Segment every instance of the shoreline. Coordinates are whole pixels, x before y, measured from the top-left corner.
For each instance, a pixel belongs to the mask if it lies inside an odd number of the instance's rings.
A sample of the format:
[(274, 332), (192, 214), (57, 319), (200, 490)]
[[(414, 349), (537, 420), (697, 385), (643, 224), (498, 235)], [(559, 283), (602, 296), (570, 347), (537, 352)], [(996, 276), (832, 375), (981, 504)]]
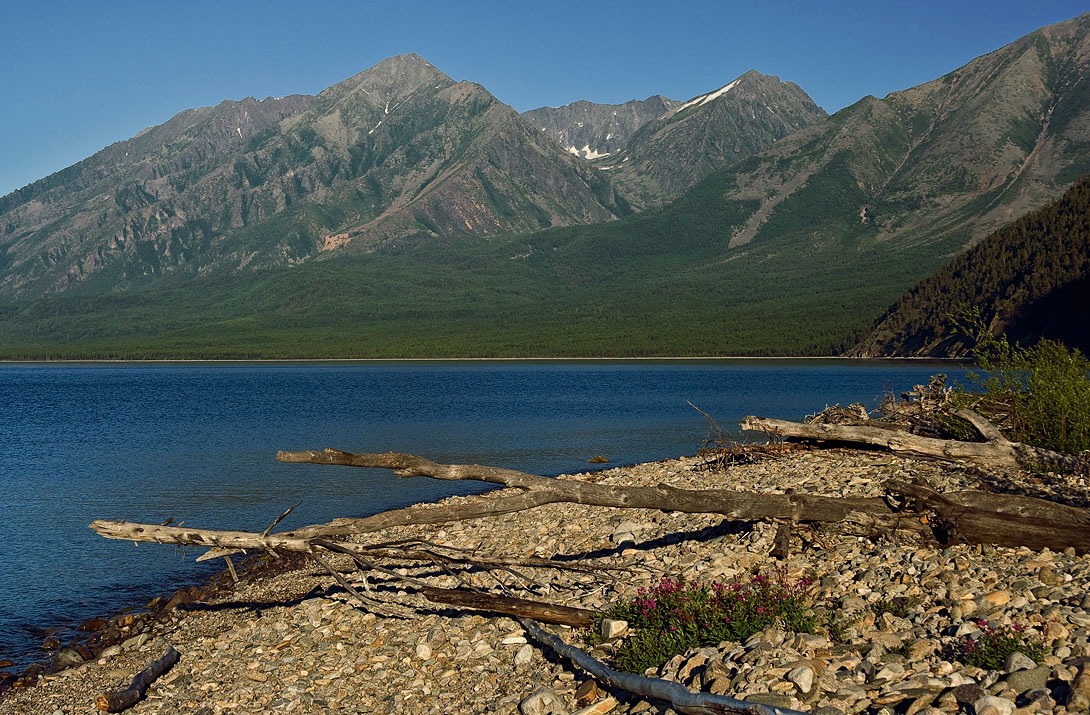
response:
[[(789, 574), (815, 576), (814, 601), (860, 617), (834, 644), (828, 635), (763, 634), (751, 644), (723, 644), (666, 664), (659, 674), (694, 689), (707, 689), (797, 709), (833, 707), (845, 715), (910, 705), (912, 712), (952, 713), (985, 696), (1016, 704), (1026, 693), (1013, 690), (1031, 678), (1042, 677), (1054, 714), (1079, 711), (1071, 694), (1090, 660), (1090, 557), (1018, 549), (929, 546), (798, 530), (787, 559), (773, 563)], [(293, 712), (516, 712), (520, 702), (543, 686), (575, 711), (575, 691), (585, 675), (536, 648), (509, 617), (429, 606), (389, 578), (373, 574), (370, 586), (412, 612), (408, 620), (390, 619), (362, 609), (323, 570), (308, 564), (298, 570), (273, 573), (258, 569), (226, 593), (179, 605), (140, 642), (100, 653), (96, 659), (39, 680), (41, 684), (0, 694), (0, 715), (31, 712), (85, 713), (95, 693), (123, 683), (169, 645), (183, 653), (178, 665), (152, 687), (133, 713), (263, 713), (289, 709)], [(623, 577), (535, 571), (535, 578), (550, 585), (551, 600), (599, 610), (666, 575), (730, 581), (768, 565), (775, 524), (729, 524), (720, 517), (559, 504), (484, 520), (395, 529), (360, 539), (368, 543), (411, 537), (498, 554), (552, 556), (627, 569)], [(869, 452), (825, 449), (711, 471), (694, 456), (561, 477), (605, 483), (715, 487), (870, 496), (881, 493), (886, 478), (915, 476), (955, 489), (983, 487), (993, 477), (974, 471)], [(995, 624), (1022, 623), (1048, 646), (1045, 661), (1021, 675), (981, 670), (944, 657), (945, 650), (984, 617)], [(1085, 479), (1042, 484), (1030, 475), (1002, 475), (1013, 488), (1090, 496)], [(612, 692), (619, 703), (614, 713), (664, 713), (662, 707)], [(898, 617), (876, 610), (877, 604), (916, 599), (920, 602)], [(442, 585), (446, 577), (418, 565), (405, 564), (406, 573)], [(494, 589), (496, 583), (484, 574), (468, 574), (471, 582)], [(580, 642), (579, 632), (560, 630), (565, 640)]]
[(660, 362), (666, 364), (690, 362), (701, 364), (738, 362), (743, 363), (767, 362), (784, 363), (865, 363), (886, 364), (899, 362), (942, 365), (970, 365), (971, 361), (959, 358), (942, 358), (913, 356), (901, 357), (856, 357), (831, 355), (826, 356), (675, 356), (637, 357), (530, 357), (402, 358), (254, 358), (250, 359), (214, 358), (173, 359), (169, 358), (141, 360), (129, 359), (15, 360), (0, 359), (0, 366), (103, 365), (262, 365), (269, 364), (302, 365), (320, 364), (329, 365), (408, 364), (493, 363), (537, 364), (600, 363), (651, 363)]

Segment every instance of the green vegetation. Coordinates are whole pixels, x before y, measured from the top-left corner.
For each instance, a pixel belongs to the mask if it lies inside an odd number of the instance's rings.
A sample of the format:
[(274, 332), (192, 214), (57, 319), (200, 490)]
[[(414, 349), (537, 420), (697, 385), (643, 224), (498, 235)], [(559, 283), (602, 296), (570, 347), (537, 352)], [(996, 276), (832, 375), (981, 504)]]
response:
[(975, 350), (976, 361), (985, 374), (975, 376), (983, 392), (961, 394), (959, 402), (968, 403), (1003, 426), (1015, 440), (1063, 453), (1075, 454), (1090, 449), (1090, 361), (1079, 352), (1054, 341), (1044, 340), (1029, 348), (1012, 344), (1004, 337), (982, 340)]
[[(96, 295), (80, 288), (36, 302), (0, 305), (0, 357), (17, 359), (298, 358), (586, 357), (829, 355), (853, 343), (884, 306), (942, 259), (906, 249), (865, 245), (850, 236), (831, 237), (805, 252), (790, 237), (771, 238), (732, 250), (728, 240), (756, 209), (756, 202), (723, 200), (730, 179), (713, 176), (670, 207), (602, 225), (552, 229), (526, 235), (448, 242), (408, 240), (366, 255), (308, 262), (295, 268), (245, 272), (201, 278), (171, 277), (164, 271), (153, 288)], [(285, 222), (282, 236), (275, 221), (262, 226), (263, 240), (286, 247), (314, 238), (293, 233), (294, 222)]]
[(804, 579), (790, 585), (780, 573), (775, 579), (757, 574), (748, 584), (738, 581), (728, 584), (714, 582), (710, 585), (665, 577), (655, 586), (639, 589), (635, 599), (621, 602), (606, 615), (611, 618), (626, 620), (634, 630), (617, 653), (615, 663), (619, 669), (637, 673), (660, 666), (672, 657), (695, 647), (716, 645), (722, 641), (740, 642), (769, 626), (780, 622), (788, 631), (811, 632), (819, 624), (810, 612), (805, 593), (811, 582)]
[(979, 620), (977, 624), (981, 630), (976, 633), (964, 636), (953, 647), (951, 656), (967, 664), (991, 670), (1003, 670), (1008, 656), (1016, 652), (1020, 652), (1039, 663), (1045, 652), (1042, 644), (1035, 639), (1027, 638), (1020, 627), (1014, 624), (1010, 627), (994, 626), (985, 620)]
[(1085, 331), (1090, 293), (1090, 177), (1084, 177), (1052, 205), (1028, 214), (996, 232), (906, 293), (878, 321), (868, 344), (870, 351), (888, 355), (963, 355), (972, 347), (967, 335), (958, 334), (950, 319), (970, 305), (979, 310), (982, 321), (1013, 341), (1029, 344), (1044, 336), (1084, 351), (1090, 350), (1090, 332)]

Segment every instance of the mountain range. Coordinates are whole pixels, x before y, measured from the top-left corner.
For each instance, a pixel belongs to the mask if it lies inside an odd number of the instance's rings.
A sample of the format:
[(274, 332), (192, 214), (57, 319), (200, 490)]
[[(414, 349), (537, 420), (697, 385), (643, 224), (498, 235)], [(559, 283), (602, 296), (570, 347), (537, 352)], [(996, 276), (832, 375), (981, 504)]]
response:
[[(499, 354), (579, 352), (584, 326), (604, 354), (670, 354), (821, 353), (849, 346), (900, 293), (1003, 224), (1060, 196), (1090, 165), (1090, 14), (1033, 33), (935, 80), (882, 98), (867, 97), (829, 117), (796, 85), (752, 71), (686, 102), (656, 96), (615, 106), (583, 102), (519, 114), (476, 84), (454, 81), (416, 54), (391, 58), (312, 97), (247, 99), (189, 111), (0, 199), (0, 346), (68, 344), (111, 333), (82, 311), (94, 295), (116, 315), (131, 309), (132, 337), (155, 345), (155, 318), (135, 310), (165, 296), (221, 294), (214, 319), (191, 301), (186, 331), (215, 331), (228, 304), (234, 320), (259, 320), (254, 287), (340, 272), (349, 283), (458, 267), (446, 280), (467, 285), (461, 305), (418, 285), (403, 301), (431, 306), (428, 321), (480, 337), (482, 322), (515, 330), (520, 321), (545, 331), (533, 345), (496, 345)], [(380, 325), (402, 310), (387, 302), (365, 306), (368, 321)], [(669, 340), (654, 340), (645, 325), (672, 320)], [(58, 315), (81, 316), (82, 328), (75, 332)], [(288, 332), (276, 355), (291, 354)], [(706, 336), (710, 316), (720, 335)], [(413, 328), (402, 315), (397, 330)]]

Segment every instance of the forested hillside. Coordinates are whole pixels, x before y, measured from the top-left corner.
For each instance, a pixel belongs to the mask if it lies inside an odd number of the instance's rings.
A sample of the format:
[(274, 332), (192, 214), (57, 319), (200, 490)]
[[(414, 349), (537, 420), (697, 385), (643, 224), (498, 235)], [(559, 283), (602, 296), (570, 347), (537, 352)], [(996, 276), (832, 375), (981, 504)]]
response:
[(1044, 337), (1061, 341), (1086, 353), (1090, 349), (1090, 229), (1090, 176), (1081, 178), (1061, 199), (1042, 209), (1030, 213), (987, 237), (947, 266), (910, 290), (878, 320), (873, 332), (852, 353), (864, 356), (961, 356), (971, 349), (972, 339), (958, 330), (956, 323), (974, 315), (995, 334), (1002, 333), (1015, 342), (1030, 344)]

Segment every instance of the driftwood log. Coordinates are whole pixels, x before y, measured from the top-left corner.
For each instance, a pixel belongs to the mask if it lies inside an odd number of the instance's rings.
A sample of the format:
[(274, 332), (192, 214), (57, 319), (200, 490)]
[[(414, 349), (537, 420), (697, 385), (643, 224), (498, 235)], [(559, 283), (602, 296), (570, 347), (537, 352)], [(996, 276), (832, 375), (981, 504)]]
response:
[(956, 414), (966, 420), (985, 438), (985, 442), (972, 442), (931, 438), (916, 435), (900, 430), (864, 425), (805, 423), (751, 416), (744, 418), (741, 423), (742, 430), (759, 431), (772, 436), (830, 442), (858, 444), (884, 448), (903, 456), (944, 460), (991, 469), (1039, 468), (1043, 466), (1068, 471), (1076, 471), (1084, 466), (1077, 456), (1059, 453), (1006, 439), (995, 426), (972, 410), (960, 410)]
[(694, 693), (679, 683), (610, 669), (604, 664), (580, 649), (571, 645), (527, 619), (519, 619), (522, 625), (533, 640), (549, 648), (608, 686), (653, 699), (669, 702), (675, 711), (689, 715), (804, 715), (801, 711), (770, 706), (704, 692)]
[(154, 661), (134, 676), (129, 686), (122, 690), (100, 694), (95, 697), (95, 704), (98, 710), (111, 713), (120, 712), (133, 706), (143, 697), (152, 683), (172, 668), (179, 661), (180, 653), (170, 645), (163, 657)]
[(402, 477), (424, 476), (444, 480), (475, 480), (518, 489), (517, 494), (485, 495), (450, 504), (392, 510), (368, 517), (336, 519), (330, 523), (271, 534), (97, 520), (90, 527), (105, 538), (227, 549), (312, 552), (315, 540), (375, 532), (395, 526), (431, 524), (496, 516), (559, 502), (608, 507), (717, 514), (734, 521), (780, 519), (793, 523), (807, 522), (833, 524), (844, 533), (876, 537), (898, 531), (944, 543), (963, 542), (1061, 550), (1070, 546), (1080, 553), (1090, 552), (1090, 516), (1086, 511), (1028, 497), (983, 497), (981, 492), (938, 494), (929, 488), (897, 482), (887, 483), (888, 491), (905, 499), (893, 500), (877, 497), (834, 497), (799, 494), (760, 494), (724, 489), (692, 490), (661, 484), (654, 486), (617, 486), (543, 477), (505, 469), (476, 465), (445, 465), (414, 455), (400, 453), (358, 454), (329, 449), (316, 451), (278, 453), (278, 459), (288, 462), (390, 469)]

